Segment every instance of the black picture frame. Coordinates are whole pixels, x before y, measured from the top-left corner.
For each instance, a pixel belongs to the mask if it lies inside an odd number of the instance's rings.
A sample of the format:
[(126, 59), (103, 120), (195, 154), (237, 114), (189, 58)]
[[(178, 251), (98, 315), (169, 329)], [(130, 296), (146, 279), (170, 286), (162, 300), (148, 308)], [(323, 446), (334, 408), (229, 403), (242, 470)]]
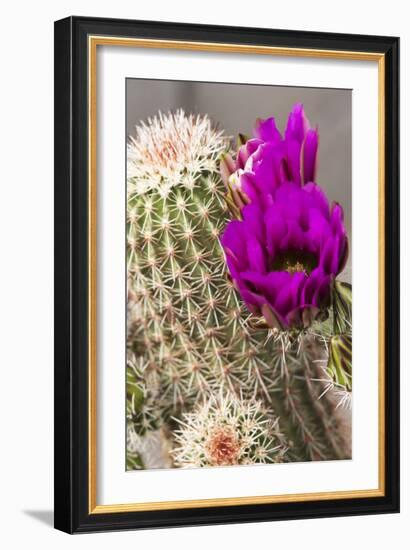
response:
[[(55, 528), (69, 533), (196, 525), (265, 521), (399, 512), (399, 196), (399, 39), (394, 37), (370, 36), (156, 22), (75, 17), (69, 17), (55, 23), (55, 418)], [(384, 496), (377, 497), (243, 505), (148, 511), (127, 511), (95, 514), (89, 512), (89, 383), (88, 368), (89, 352), (88, 329), (89, 300), (88, 241), (89, 206), (88, 201), (88, 60), (87, 40), (90, 35), (96, 35), (199, 42), (380, 53), (385, 59), (385, 175), (385, 287), (384, 291), (385, 301), (385, 487)]]

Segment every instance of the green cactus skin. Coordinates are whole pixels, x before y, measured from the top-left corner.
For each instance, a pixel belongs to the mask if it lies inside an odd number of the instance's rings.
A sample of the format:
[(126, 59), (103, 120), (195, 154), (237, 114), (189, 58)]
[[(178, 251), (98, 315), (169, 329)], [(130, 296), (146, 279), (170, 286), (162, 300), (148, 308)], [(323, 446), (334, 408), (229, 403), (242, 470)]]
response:
[(151, 191), (148, 195), (134, 197), (129, 203), (128, 219), (129, 273), (129, 292), (136, 303), (132, 331), (131, 350), (138, 359), (145, 358), (141, 366), (148, 387), (157, 389), (156, 406), (163, 412), (168, 410), (172, 414), (225, 385), (233, 392), (241, 387), (258, 394), (271, 367), (260, 360), (257, 353), (258, 339), (251, 337), (246, 321), (249, 317), (227, 277), (224, 256), (219, 243), (219, 236), (227, 220), (227, 213), (223, 193), (223, 185), (216, 172), (201, 175), (192, 191), (182, 187), (172, 188), (165, 198)]
[[(328, 352), (321, 333), (315, 333), (313, 328), (295, 338), (280, 335), (275, 338), (270, 348), (272, 352), (274, 369), (278, 374), (272, 394), (272, 404), (280, 420), (281, 429), (288, 439), (289, 449), (286, 457), (291, 461), (329, 460), (351, 458), (351, 440), (350, 411), (338, 406), (341, 401), (327, 372)], [(315, 330), (322, 330), (317, 325)]]
[[(138, 173), (128, 171), (127, 228), (128, 311), (127, 419), (129, 427), (142, 439), (152, 430), (173, 430), (172, 418), (188, 411), (222, 389), (244, 397), (262, 399), (280, 418), (280, 428), (291, 447), (285, 459), (294, 461), (345, 458), (349, 453), (346, 437), (341, 435), (335, 400), (331, 390), (322, 396), (324, 384), (316, 379), (324, 378), (313, 361), (323, 361), (326, 348), (320, 338), (310, 335), (283, 337), (258, 325), (246, 309), (229, 280), (219, 237), (229, 218), (224, 186), (218, 172), (218, 158), (227, 149), (227, 141), (208, 128), (216, 144), (206, 162), (197, 163), (201, 170), (183, 170), (168, 183), (163, 175), (155, 185), (139, 180)], [(128, 456), (128, 469), (144, 467), (135, 446)], [(168, 123), (165, 117), (150, 122), (157, 132)], [(174, 127), (182, 121), (178, 112), (174, 117)], [(203, 125), (205, 117), (195, 119)]]

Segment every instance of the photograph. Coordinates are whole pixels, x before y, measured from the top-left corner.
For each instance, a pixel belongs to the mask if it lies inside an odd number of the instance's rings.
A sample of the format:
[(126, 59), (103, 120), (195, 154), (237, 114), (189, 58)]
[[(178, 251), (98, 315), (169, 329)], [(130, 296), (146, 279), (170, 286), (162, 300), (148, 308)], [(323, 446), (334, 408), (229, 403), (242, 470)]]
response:
[(300, 462), (350, 460), (352, 456), (352, 248), (352, 90), (302, 87), (126, 78), (126, 134), (123, 141), (126, 154), (126, 308), (127, 325), (126, 348), (126, 470), (219, 467)]
[[(410, 377), (406, 366), (410, 361), (410, 236), (409, 131), (401, 97), (409, 98), (410, 34), (405, 3), (394, 0), (385, 7), (348, 0), (339, 6), (322, 0), (250, 4), (244, 0), (199, 2), (76, 0), (69, 2), (11, 2), (3, 4), (1, 115), (2, 233), (1, 305), (3, 316), (0, 362), (2, 368), (1, 549), (110, 550), (250, 550), (263, 542), (275, 550), (402, 549), (410, 526), (410, 432), (405, 420), (410, 418)], [(405, 185), (399, 185), (403, 165)]]
[(272, 29), (72, 16), (55, 22), (55, 267), (55, 417), (60, 429), (55, 434), (55, 528), (71, 533), (396, 513), (399, 508), (399, 363), (398, 37)]

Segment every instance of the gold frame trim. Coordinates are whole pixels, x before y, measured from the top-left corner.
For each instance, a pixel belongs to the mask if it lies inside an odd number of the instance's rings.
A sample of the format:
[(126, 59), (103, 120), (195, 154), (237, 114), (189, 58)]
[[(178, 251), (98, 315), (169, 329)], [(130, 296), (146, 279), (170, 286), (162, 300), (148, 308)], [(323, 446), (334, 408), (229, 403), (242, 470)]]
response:
[[(89, 482), (88, 486), (89, 514), (95, 514), (197, 508), (205, 507), (294, 502), (377, 497), (385, 496), (385, 235), (384, 231), (385, 209), (385, 55), (380, 53), (340, 51), (215, 43), (147, 39), (140, 39), (90, 35), (88, 39), (88, 107), (89, 147), (88, 174), (89, 222), (88, 233), (89, 255), (88, 269), (89, 275), (89, 314), (88, 318), (89, 334), (89, 409), (89, 428), (88, 447), (89, 467), (88, 474)], [(97, 505), (97, 483), (96, 428), (97, 406), (96, 383), (97, 368), (96, 337), (96, 264), (96, 190), (97, 180), (96, 137), (96, 108), (97, 86), (96, 72), (97, 46), (112, 46), (234, 53), (242, 53), (294, 57), (327, 58), (345, 60), (378, 61), (378, 145), (379, 167), (378, 173), (379, 219), (379, 317), (378, 321), (379, 341), (379, 369), (378, 376), (379, 386), (378, 403), (379, 444), (378, 461), (379, 471), (377, 489), (243, 497), (151, 502), (123, 504)]]

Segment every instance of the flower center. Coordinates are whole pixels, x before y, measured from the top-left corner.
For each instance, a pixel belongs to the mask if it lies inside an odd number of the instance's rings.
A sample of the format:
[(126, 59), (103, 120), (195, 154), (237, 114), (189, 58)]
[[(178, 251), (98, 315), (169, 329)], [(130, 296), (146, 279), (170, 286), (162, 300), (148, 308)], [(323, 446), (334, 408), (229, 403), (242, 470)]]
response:
[(317, 265), (317, 260), (314, 254), (308, 252), (297, 250), (299, 251), (288, 251), (275, 257), (271, 267), (273, 271), (286, 271), (291, 274), (301, 272), (308, 276)]
[(234, 429), (228, 426), (221, 426), (216, 428), (213, 431), (206, 445), (207, 452), (211, 463), (218, 466), (237, 464), (240, 451), (240, 446), (237, 435), (234, 430)]
[(302, 272), (306, 274), (307, 274), (306, 269), (303, 263), (296, 261), (296, 263), (292, 265), (290, 262), (287, 262), (286, 265), (287, 267), (284, 269), (288, 272), (292, 274), (298, 272)]

